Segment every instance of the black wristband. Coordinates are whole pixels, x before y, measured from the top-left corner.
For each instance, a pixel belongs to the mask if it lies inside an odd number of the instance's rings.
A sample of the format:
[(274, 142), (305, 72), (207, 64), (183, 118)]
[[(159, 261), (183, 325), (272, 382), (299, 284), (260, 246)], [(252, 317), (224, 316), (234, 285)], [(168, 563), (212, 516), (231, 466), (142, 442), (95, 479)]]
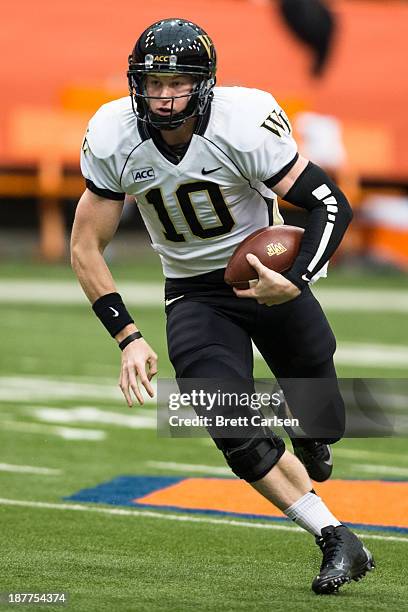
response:
[(132, 318), (126, 309), (121, 297), (118, 293), (109, 293), (97, 299), (92, 306), (93, 310), (113, 338), (125, 327), (129, 324), (134, 323)]
[(141, 332), (138, 331), (131, 334), (124, 339), (119, 343), (119, 348), (123, 351), (124, 348), (129, 344), (135, 340), (143, 337), (141, 333)]

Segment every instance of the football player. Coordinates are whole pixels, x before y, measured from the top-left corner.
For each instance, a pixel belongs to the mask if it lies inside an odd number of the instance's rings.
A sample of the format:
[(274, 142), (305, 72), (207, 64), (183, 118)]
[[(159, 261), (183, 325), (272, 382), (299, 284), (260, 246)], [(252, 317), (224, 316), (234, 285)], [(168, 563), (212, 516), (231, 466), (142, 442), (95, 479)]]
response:
[[(240, 437), (213, 437), (234, 474), (245, 480), (304, 529), (312, 533), (323, 552), (321, 570), (311, 586), (316, 593), (331, 593), (344, 583), (362, 576), (374, 566), (372, 556), (356, 536), (336, 519), (313, 490), (309, 476), (321, 482), (329, 477), (332, 467), (329, 444), (338, 440), (343, 433), (342, 403), (333, 362), (336, 341), (320, 306), (308, 285), (325, 272), (327, 262), (339, 244), (353, 213), (343, 193), (319, 167), (298, 155), (287, 116), (268, 92), (240, 87), (216, 87), (216, 51), (208, 34), (194, 23), (181, 19), (164, 19), (150, 26), (139, 37), (129, 58), (128, 80), (130, 96), (103, 105), (91, 120), (82, 145), (81, 166), (87, 186), (77, 208), (72, 235), (72, 265), (95, 313), (122, 350), (120, 385), (129, 407), (133, 405), (132, 393), (143, 404), (141, 384), (152, 397), (151, 379), (157, 372), (157, 357), (126, 309), (102, 254), (117, 229), (125, 196), (134, 196), (164, 270), (168, 352), (178, 380), (200, 379), (253, 380), (252, 340), (281, 384), (293, 414), (300, 402), (299, 390), (286, 379), (325, 379), (332, 382), (331, 404), (340, 416), (337, 429), (327, 438), (294, 440), (295, 456), (285, 449), (284, 441), (271, 431), (245, 429)], [(224, 269), (235, 247), (253, 231), (271, 224), (283, 224), (275, 194), (310, 212), (298, 256), (289, 272), (283, 276), (266, 269), (255, 256), (248, 256), (259, 277), (258, 284), (247, 290), (233, 290), (223, 282)]]

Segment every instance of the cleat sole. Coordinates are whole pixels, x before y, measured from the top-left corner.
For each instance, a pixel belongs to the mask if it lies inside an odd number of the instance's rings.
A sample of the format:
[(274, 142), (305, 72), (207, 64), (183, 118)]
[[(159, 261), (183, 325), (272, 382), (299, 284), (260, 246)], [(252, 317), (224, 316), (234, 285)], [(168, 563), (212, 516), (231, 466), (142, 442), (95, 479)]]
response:
[(360, 568), (356, 574), (352, 576), (344, 575), (330, 580), (314, 588), (312, 586), (314, 592), (319, 595), (337, 594), (340, 587), (353, 581), (357, 582), (363, 579), (367, 573), (375, 568), (375, 562), (373, 557), (369, 551), (364, 547), (366, 553), (368, 558), (363, 567)]
[(313, 588), (313, 590), (316, 594), (321, 595), (337, 594), (340, 587), (347, 583), (351, 580), (348, 576), (344, 576), (332, 579), (323, 584), (319, 585), (318, 589)]

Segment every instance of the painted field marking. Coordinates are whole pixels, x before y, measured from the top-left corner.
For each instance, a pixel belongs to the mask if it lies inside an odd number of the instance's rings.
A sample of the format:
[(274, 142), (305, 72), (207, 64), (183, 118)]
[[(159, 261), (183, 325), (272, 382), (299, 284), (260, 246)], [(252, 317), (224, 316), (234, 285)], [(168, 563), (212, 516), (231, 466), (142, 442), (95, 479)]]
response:
[(6, 472), (19, 473), (33, 474), (50, 475), (58, 475), (62, 474), (62, 470), (58, 469), (31, 466), (23, 465), (16, 465), (4, 463), (0, 463), (0, 471)]
[(324, 309), (328, 310), (341, 311), (380, 312), (408, 312), (408, 291), (404, 290), (380, 288), (369, 288), (365, 289), (349, 288), (326, 288), (322, 285), (316, 285), (313, 291)]
[[(124, 399), (116, 380), (107, 381), (105, 377), (99, 381), (94, 381), (84, 380), (79, 377), (76, 379), (66, 379), (36, 376), (0, 376), (0, 401), (47, 401), (63, 399), (70, 399), (84, 401), (84, 398), (89, 399), (97, 399), (107, 401), (115, 400), (124, 404)], [(156, 398), (145, 397), (145, 404), (156, 404)], [(155, 380), (152, 384), (156, 392)]]
[(230, 468), (224, 467), (203, 465), (201, 464), (190, 464), (174, 462), (146, 461), (145, 464), (147, 466), (156, 468), (182, 472), (203, 473), (219, 475), (226, 475), (230, 477), (233, 476)]
[(156, 415), (152, 416), (145, 413), (142, 416), (138, 408), (138, 414), (127, 414), (116, 412), (107, 411), (91, 406), (80, 406), (78, 407), (70, 408), (36, 407), (30, 408), (28, 412), (36, 418), (45, 422), (64, 423), (93, 423), (118, 426), (133, 429), (156, 429), (157, 425)]
[[(408, 347), (398, 345), (349, 342), (339, 342), (338, 347), (334, 356), (334, 359), (337, 364), (348, 365), (354, 365), (368, 367), (382, 367), (389, 368), (400, 367), (408, 370)], [(254, 345), (254, 359), (263, 359), (257, 348)]]
[[(230, 477), (234, 477), (230, 469), (226, 467), (222, 467), (197, 464), (191, 464), (175, 462), (155, 461), (146, 461), (145, 466), (184, 473), (188, 472), (193, 473), (201, 473), (219, 475), (225, 475)], [(350, 465), (349, 468), (356, 472), (366, 472), (381, 475), (393, 475), (408, 476), (408, 468), (393, 466), (366, 464), (359, 464)]]
[[(40, 376), (0, 376), (0, 401), (21, 402), (47, 402), (61, 400), (75, 400), (83, 402), (89, 400), (100, 400), (112, 403), (112, 400), (124, 406), (124, 399), (118, 387), (116, 379), (108, 379), (104, 377), (99, 380), (82, 377), (65, 379)], [(406, 393), (390, 393), (386, 395), (377, 390), (376, 397), (379, 401), (388, 400), (394, 411), (405, 412), (407, 408), (407, 398)], [(78, 419), (88, 420), (92, 418), (91, 410), (99, 410), (91, 406), (76, 406)], [(136, 414), (121, 413), (130, 424), (133, 418), (152, 417), (152, 413), (138, 406)], [(153, 381), (152, 385), (156, 395), (153, 399), (145, 394), (145, 406), (156, 406), (157, 398), (157, 381)], [(395, 356), (392, 352), (386, 357), (381, 359), (381, 364), (391, 367)], [(101, 411), (101, 418), (112, 419), (118, 419), (117, 424), (119, 424), (119, 416), (114, 417), (117, 413), (111, 413), (111, 417), (102, 415), (107, 411)], [(406, 359), (404, 367), (408, 364), (408, 349), (402, 348), (406, 353)], [(261, 359), (259, 352), (254, 346), (255, 357)], [(371, 345), (364, 345), (364, 352), (368, 351)], [(400, 365), (400, 353), (397, 357), (398, 365)], [(380, 345), (375, 345), (375, 350), (379, 351)], [(341, 361), (341, 346), (338, 352)], [(61, 422), (65, 416), (61, 411)], [(144, 423), (147, 427), (149, 423), (147, 419)], [(390, 359), (389, 363), (385, 363), (386, 359)], [(380, 365), (374, 362), (370, 365)], [(54, 417), (57, 419), (57, 412)], [(99, 416), (95, 412), (95, 417)], [(67, 411), (67, 420), (69, 415)]]
[[(163, 513), (144, 510), (131, 510), (119, 508), (103, 508), (78, 504), (65, 504), (0, 498), (0, 505), (45, 509), (50, 509), (89, 512), (111, 515), (137, 517), (176, 521), (230, 526), (285, 531), (297, 533), (307, 534), (307, 532), (297, 527), (293, 526), (270, 524), (259, 522), (237, 521), (224, 519), (201, 517), (196, 517), (179, 514)], [(367, 539), (408, 543), (408, 537), (390, 536), (362, 533), (357, 533), (358, 536)]]
[(408, 462), (408, 454), (379, 452), (375, 450), (371, 451), (369, 450), (349, 449), (337, 448), (337, 445), (332, 446), (335, 456), (350, 458), (361, 459), (386, 459), (403, 461)]
[(101, 430), (85, 429), (74, 428), (55, 426), (49, 426), (33, 423), (16, 421), (0, 420), (0, 429), (11, 431), (45, 435), (43, 434), (54, 435), (67, 440), (76, 441), (82, 440), (95, 441), (103, 441), (106, 437), (106, 432)]
[(335, 362), (339, 364), (369, 367), (374, 367), (378, 366), (385, 367), (400, 367), (406, 369), (408, 374), (408, 346), (399, 345), (374, 343), (346, 342), (339, 342), (338, 349), (334, 356)]
[[(218, 475), (225, 475), (231, 477), (233, 477), (232, 471), (228, 468), (198, 464), (188, 464), (175, 462), (147, 461), (145, 463), (146, 466), (155, 468), (162, 469), (184, 473), (188, 472), (193, 473), (202, 473)], [(354, 472), (363, 471), (380, 474), (392, 474), (408, 476), (408, 468), (402, 468), (395, 466), (388, 466), (365, 464), (358, 464), (349, 466)], [(209, 440), (212, 447), (213, 441)], [(354, 456), (359, 457), (358, 452)]]
[[(245, 482), (236, 478), (223, 478), (219, 476), (178, 475), (119, 475), (108, 481), (77, 491), (64, 499), (74, 503), (98, 503), (102, 505), (124, 506), (196, 514), (206, 514), (237, 519), (278, 520), (286, 520), (284, 514)], [(360, 480), (333, 480), (315, 485), (317, 494), (321, 495), (333, 513), (340, 520), (355, 527), (366, 528), (380, 531), (401, 530), (408, 533), (408, 482), (371, 480)]]
[[(332, 446), (334, 459), (339, 458), (362, 459), (373, 459), (377, 461), (381, 459), (408, 462), (408, 454), (380, 452), (375, 450), (371, 451), (367, 450), (337, 448), (337, 444)], [(215, 442), (210, 438), (200, 438), (199, 441), (202, 445), (213, 447)]]
[[(396, 289), (368, 288), (364, 289), (350, 288), (325, 288), (321, 283), (312, 288), (324, 309), (338, 311), (385, 312), (408, 312), (408, 291)], [(6, 303), (15, 302), (19, 303), (72, 304), (80, 304), (87, 305), (88, 301), (81, 290), (78, 283), (74, 281), (45, 281), (41, 279), (20, 280), (0, 280), (0, 303)], [(126, 296), (127, 304), (164, 307), (164, 288), (162, 283), (146, 283), (120, 282), (120, 292)]]
[[(95, 488), (84, 490), (70, 497), (74, 501), (98, 501), (102, 503), (118, 498), (120, 489), (124, 492), (123, 501), (128, 495), (128, 502), (152, 507), (187, 510), (194, 512), (204, 510), (239, 515), (245, 518), (249, 515), (260, 518), (271, 517), (284, 517), (283, 513), (241, 480), (234, 478), (200, 477), (196, 476), (182, 477), (177, 481), (161, 483), (161, 476), (156, 478), (119, 478)], [(403, 481), (393, 482), (386, 482), (378, 480), (345, 480), (339, 479), (315, 484), (316, 494), (321, 495), (335, 516), (345, 523), (408, 529), (408, 483)], [(147, 480), (151, 481), (152, 490), (148, 492)], [(382, 503), (378, 504), (380, 498)]]
[(408, 468), (401, 467), (397, 466), (379, 465), (365, 464), (357, 464), (349, 466), (353, 471), (371, 473), (379, 475), (385, 475), (408, 476)]
[[(88, 305), (89, 303), (81, 289), (78, 282), (72, 281), (59, 281), (53, 280), (45, 281), (40, 279), (36, 280), (11, 280), (0, 280), (0, 302), (5, 303), (15, 302), (24, 303), (67, 304), (79, 304)], [(162, 284), (158, 283), (120, 283), (121, 291), (127, 295), (127, 303), (132, 303), (138, 305), (154, 306), (153, 305), (164, 306), (164, 288)]]

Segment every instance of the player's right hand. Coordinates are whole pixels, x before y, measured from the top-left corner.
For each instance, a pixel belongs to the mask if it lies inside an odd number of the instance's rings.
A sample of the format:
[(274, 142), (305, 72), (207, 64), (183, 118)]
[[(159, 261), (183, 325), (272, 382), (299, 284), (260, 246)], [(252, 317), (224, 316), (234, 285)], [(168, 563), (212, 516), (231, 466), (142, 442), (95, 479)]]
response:
[(152, 378), (157, 372), (157, 355), (142, 337), (132, 342), (125, 347), (122, 353), (121, 371), (119, 382), (119, 386), (126, 400), (129, 407), (133, 406), (132, 392), (141, 406), (144, 404), (144, 400), (140, 385), (140, 382), (146, 390), (150, 397), (154, 397), (154, 391), (150, 382)]
[(247, 254), (246, 257), (249, 264), (256, 270), (259, 280), (252, 286), (248, 289), (240, 290), (234, 287), (233, 290), (237, 297), (242, 298), (255, 298), (260, 305), (265, 304), (268, 306), (278, 305), (289, 301), (301, 294), (300, 289), (282, 275), (264, 266), (258, 258), (252, 254)]

